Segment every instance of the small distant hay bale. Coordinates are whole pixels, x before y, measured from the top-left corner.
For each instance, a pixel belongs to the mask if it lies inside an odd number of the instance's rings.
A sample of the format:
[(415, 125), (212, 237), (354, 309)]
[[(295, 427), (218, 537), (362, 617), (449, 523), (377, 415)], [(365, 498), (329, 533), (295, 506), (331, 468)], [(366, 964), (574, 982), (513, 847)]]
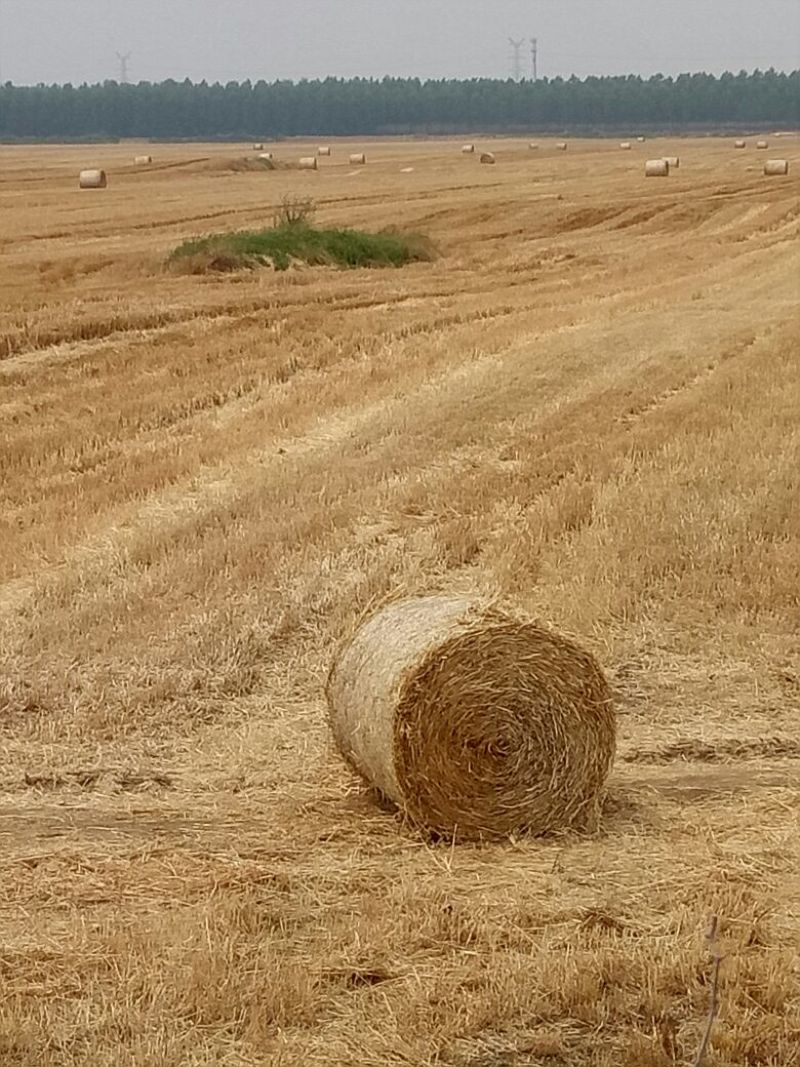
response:
[(317, 155), (321, 157), (330, 157), (332, 153), (331, 147), (327, 145), (320, 145), (317, 149)]
[(349, 159), (350, 165), (366, 165), (366, 156), (363, 152), (361, 153), (354, 153), (350, 154)]
[(765, 162), (764, 167), (764, 176), (771, 176), (788, 175), (789, 171), (789, 162), (785, 159), (770, 159)]
[(638, 143), (644, 143), (647, 139), (643, 136), (637, 136), (636, 140), (637, 140)]
[(746, 141), (742, 139), (739, 139), (734, 142), (734, 147), (737, 149), (742, 149), (746, 148)]
[(269, 151), (259, 153), (258, 159), (269, 162), (273, 161), (273, 153)]
[(397, 805), (409, 821), (430, 832), (467, 839), (504, 837), (523, 832), (538, 834), (569, 827), (590, 828), (596, 825), (603, 790), (615, 753), (615, 719), (610, 688), (595, 658), (571, 641), (528, 618), (461, 597), (432, 596), (389, 605), (367, 620), (336, 658), (325, 687), (334, 739), (347, 762), (368, 782)]
[(494, 154), (490, 152), (483, 152), (480, 157), (480, 164), (496, 164), (496, 158)]
[(260, 151), (264, 150), (265, 145), (262, 143), (254, 143), (251, 148), (255, 151)]
[(536, 143), (531, 142), (528, 146), (529, 150), (538, 150), (539, 146), (538, 143)]
[(619, 146), (620, 149), (625, 150), (631, 150), (632, 146), (631, 147), (631, 142), (625, 141), (627, 142), (621, 142)]
[(153, 160), (151, 155), (138, 155), (134, 157), (134, 165), (139, 166), (143, 166), (147, 165), (152, 164)]
[(665, 177), (669, 175), (669, 165), (666, 159), (654, 159), (646, 161), (645, 168), (645, 176), (649, 177), (656, 176)]
[(678, 169), (680, 165), (680, 161), (679, 157), (675, 156), (664, 157), (671, 171), (673, 169)]
[(463, 145), (461, 149), (462, 154), (475, 154), (475, 145), (470, 143)]
[(301, 157), (298, 162), (299, 169), (304, 170), (318, 170), (317, 158), (313, 156), (310, 157)]
[(567, 151), (567, 143), (562, 141), (563, 142), (557, 142), (555, 146), (557, 150), (563, 151)]
[(756, 143), (756, 149), (763, 150), (769, 148), (767, 140), (758, 140)]
[(79, 177), (79, 187), (82, 189), (105, 189), (108, 185), (106, 172), (102, 169), (88, 169), (80, 172)]
[(405, 174), (412, 173), (414, 172), (415, 168), (413, 167), (404, 167), (406, 168), (401, 168), (400, 172)]

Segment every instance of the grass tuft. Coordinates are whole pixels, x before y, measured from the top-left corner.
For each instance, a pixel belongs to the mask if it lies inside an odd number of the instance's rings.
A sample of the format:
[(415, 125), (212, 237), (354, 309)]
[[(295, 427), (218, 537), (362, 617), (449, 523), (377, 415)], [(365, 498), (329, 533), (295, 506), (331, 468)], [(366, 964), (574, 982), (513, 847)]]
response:
[(424, 236), (387, 230), (375, 234), (351, 229), (317, 229), (304, 214), (298, 219), (287, 219), (282, 208), (271, 228), (254, 231), (241, 231), (208, 236), (184, 242), (171, 253), (168, 264), (181, 272), (202, 273), (248, 269), (270, 265), (279, 270), (286, 270), (292, 262), (350, 268), (382, 266), (399, 267), (414, 261), (430, 261), (435, 255), (433, 244)]

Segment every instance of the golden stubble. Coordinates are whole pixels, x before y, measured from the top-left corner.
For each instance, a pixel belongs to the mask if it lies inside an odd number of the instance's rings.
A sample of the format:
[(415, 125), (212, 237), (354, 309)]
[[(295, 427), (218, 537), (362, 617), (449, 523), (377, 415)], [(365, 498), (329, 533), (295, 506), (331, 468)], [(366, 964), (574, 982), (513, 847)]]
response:
[[(209, 1067), (213, 1064), (660, 1067), (693, 1059), (711, 995), (708, 916), (718, 914), (724, 962), (709, 1067), (790, 1064), (798, 1046), (800, 583), (797, 177), (765, 179), (752, 153), (736, 152), (726, 139), (647, 142), (647, 155), (680, 154), (682, 166), (663, 182), (644, 182), (642, 151), (620, 154), (616, 142), (570, 142), (570, 152), (493, 140), (494, 168), (460, 154), (460, 141), (336, 143), (316, 174), (230, 170), (231, 146), (152, 146), (153, 167), (134, 169), (137, 146), (1, 148), (0, 500), (0, 1062), (11, 1067)], [(334, 646), (370, 606), (389, 595), (435, 592), (508, 597), (590, 646), (607, 668), (615, 689), (621, 738), (603, 823), (597, 834), (486, 846), (428, 844), (404, 829), (340, 764), (326, 726), (322, 689)], [(197, 278), (162, 271), (167, 252), (188, 235), (268, 223), (285, 194), (315, 197), (321, 222), (375, 228), (396, 225), (431, 235), (442, 256), (398, 271), (292, 270)], [(77, 171), (95, 165), (109, 171), (107, 191), (78, 191)], [(266, 146), (290, 160), (314, 146)], [(348, 154), (365, 149), (368, 163), (353, 173)], [(782, 149), (797, 169), (797, 140)]]

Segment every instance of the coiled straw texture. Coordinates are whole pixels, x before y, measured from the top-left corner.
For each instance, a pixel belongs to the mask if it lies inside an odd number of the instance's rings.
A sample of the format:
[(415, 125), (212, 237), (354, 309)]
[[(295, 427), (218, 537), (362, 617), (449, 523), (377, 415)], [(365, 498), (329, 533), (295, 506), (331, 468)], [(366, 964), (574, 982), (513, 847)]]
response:
[(586, 828), (594, 825), (615, 749), (615, 720), (609, 687), (595, 659), (571, 641), (532, 621), (465, 598), (437, 596), (390, 604), (367, 621), (338, 656), (328, 679), (327, 694), (332, 731), (343, 756), (364, 778), (399, 806), (409, 820), (428, 831), (466, 839), (505, 837), (525, 832), (539, 834), (567, 827)]

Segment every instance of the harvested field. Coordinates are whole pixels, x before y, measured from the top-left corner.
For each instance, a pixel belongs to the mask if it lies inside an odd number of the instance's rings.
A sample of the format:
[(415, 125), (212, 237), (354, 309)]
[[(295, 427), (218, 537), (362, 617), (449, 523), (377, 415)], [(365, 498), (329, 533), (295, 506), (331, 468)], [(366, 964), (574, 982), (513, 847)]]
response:
[[(471, 166), (456, 141), (368, 142), (369, 166), (352, 182), (348, 158), (365, 143), (337, 142), (321, 170), (225, 171), (232, 146), (158, 146), (153, 166), (134, 168), (135, 146), (0, 148), (0, 1057), (3, 1067), (362, 1067), (665, 1067), (694, 1061), (711, 997), (710, 916), (719, 918), (719, 1010), (705, 1067), (785, 1067), (800, 1062), (800, 447), (798, 138), (780, 139), (790, 175), (765, 180), (762, 158), (723, 139), (648, 140), (647, 155), (681, 157), (668, 183), (645, 181), (642, 159), (611, 142), (570, 140), (568, 153), (492, 139), (498, 167)], [(603, 820), (598, 832), (482, 845), (427, 841), (401, 825), (342, 763), (326, 725), (324, 684), (335, 646), (387, 594), (507, 597), (593, 651), (615, 689), (619, 738)], [(191, 277), (163, 270), (169, 251), (188, 238), (267, 225), (285, 196), (313, 197), (320, 226), (425, 233), (440, 256), (394, 270), (310, 267)], [(85, 165), (105, 168), (110, 187), (100, 196), (80, 192), (75, 176)], [(278, 162), (316, 153), (317, 144), (266, 145)]]

